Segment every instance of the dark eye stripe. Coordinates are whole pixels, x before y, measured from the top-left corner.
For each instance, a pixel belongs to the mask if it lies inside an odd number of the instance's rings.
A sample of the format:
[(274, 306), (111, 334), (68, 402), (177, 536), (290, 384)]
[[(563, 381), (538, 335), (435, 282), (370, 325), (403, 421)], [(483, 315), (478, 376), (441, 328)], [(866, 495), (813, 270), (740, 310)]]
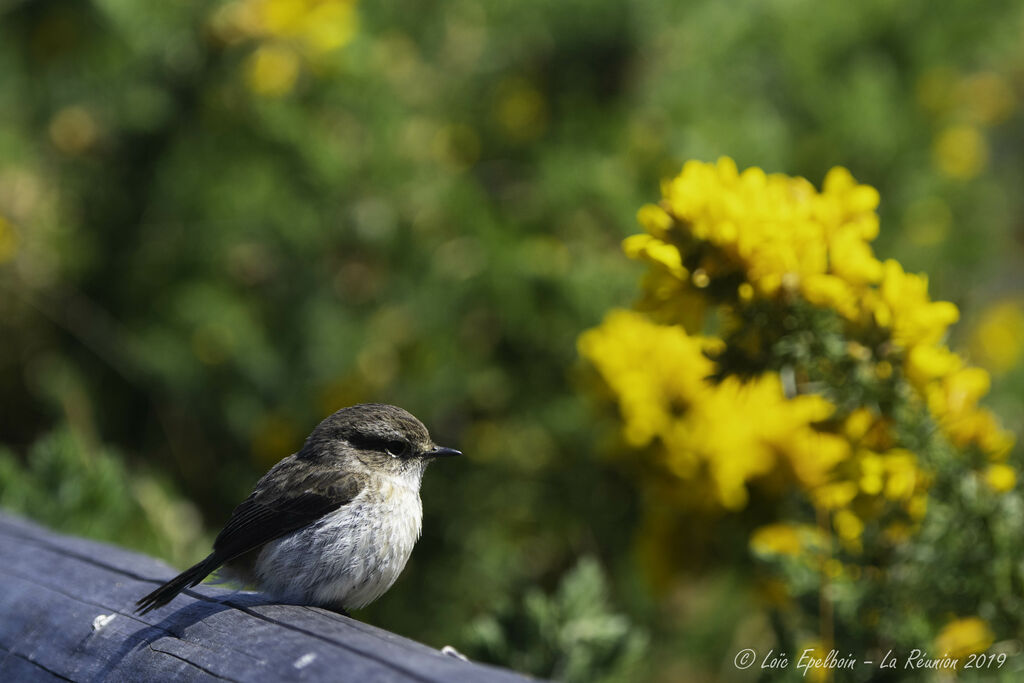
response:
[(365, 450), (375, 450), (388, 453), (396, 457), (403, 457), (407, 456), (410, 450), (409, 444), (405, 441), (397, 439), (389, 439), (373, 435), (359, 434), (354, 434), (349, 437), (350, 443), (358, 448)]

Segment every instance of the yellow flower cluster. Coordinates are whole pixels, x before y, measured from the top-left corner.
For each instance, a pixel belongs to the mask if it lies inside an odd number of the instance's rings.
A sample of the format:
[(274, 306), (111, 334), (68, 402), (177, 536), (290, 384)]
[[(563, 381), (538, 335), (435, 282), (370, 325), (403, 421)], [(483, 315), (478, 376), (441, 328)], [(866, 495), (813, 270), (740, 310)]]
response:
[(658, 325), (637, 312), (613, 311), (600, 327), (585, 332), (579, 339), (579, 352), (594, 365), (617, 397), (624, 423), (623, 434), (632, 447), (644, 447), (658, 441), (657, 457), (664, 471), (698, 488), (710, 483), (716, 501), (725, 508), (738, 509), (747, 503), (746, 482), (778, 469), (790, 469), (805, 488), (823, 485), (831, 468), (849, 454), (847, 441), (835, 435), (817, 431), (812, 425), (831, 416), (834, 406), (815, 394), (786, 399), (779, 377), (771, 372), (745, 383), (732, 376), (717, 384), (707, 381), (715, 368), (703, 352), (720, 347), (721, 341), (691, 336), (678, 326)]
[(653, 273), (645, 283), (648, 304), (662, 319), (694, 329), (693, 310), (703, 311), (705, 304), (694, 308), (692, 301), (719, 278), (741, 276), (736, 295), (738, 305), (755, 297), (800, 296), (812, 304), (833, 309), (852, 323), (887, 329), (896, 357), (878, 359), (878, 373), (889, 373), (894, 360), (905, 359), (907, 375), (958, 447), (975, 444), (996, 459), (1004, 457), (1012, 445), (1011, 434), (1000, 429), (991, 415), (976, 405), (988, 389), (988, 376), (983, 370), (965, 367), (960, 358), (941, 345), (949, 326), (959, 318), (953, 303), (930, 301), (925, 276), (906, 273), (896, 260), (878, 261), (870, 246), (880, 227), (875, 209), (880, 198), (874, 188), (857, 184), (847, 170), (835, 167), (827, 175), (820, 194), (807, 180), (750, 168), (740, 173), (731, 159), (723, 158), (716, 164), (688, 161), (680, 175), (662, 185), (662, 204), (643, 206), (637, 217), (647, 232), (627, 238), (623, 246), (627, 255), (650, 262)]
[[(809, 492), (811, 500), (817, 509), (829, 512), (839, 539), (847, 549), (860, 550), (860, 536), (865, 526), (864, 511), (868, 514), (878, 511), (877, 501), (886, 501), (896, 505), (905, 512), (910, 521), (915, 523), (923, 518), (926, 512), (929, 477), (919, 468), (917, 454), (894, 445), (887, 420), (877, 415), (870, 408), (859, 408), (851, 413), (843, 423), (842, 433), (850, 447), (851, 456), (834, 471), (830, 482)], [(894, 542), (902, 540), (910, 529), (905, 524), (893, 523), (885, 530), (887, 538)]]
[(966, 366), (958, 355), (941, 346), (919, 346), (911, 348), (907, 354), (906, 367), (907, 377), (926, 400), (930, 410), (954, 444), (960, 447), (975, 445), (995, 461), (1005, 459), (1014, 444), (1013, 434), (1000, 428), (994, 416), (988, 411), (978, 406), (978, 401), (989, 391), (990, 381), (988, 373), (980, 368)]
[[(925, 516), (929, 481), (916, 456), (895, 440), (890, 417), (873, 404), (842, 415), (812, 388), (784, 385), (777, 373), (767, 372), (746, 381), (722, 372), (711, 359), (724, 348), (721, 338), (695, 336), (705, 329), (706, 312), (715, 308), (719, 320), (737, 319), (736, 313), (760, 302), (803, 303), (835, 311), (844, 324), (850, 354), (882, 380), (907, 381), (955, 446), (977, 446), (992, 462), (981, 477), (996, 492), (1015, 487), (1015, 470), (1001, 462), (1012, 446), (1012, 438), (978, 402), (988, 389), (988, 374), (970, 366), (943, 344), (949, 326), (959, 318), (954, 304), (930, 300), (926, 277), (906, 273), (898, 262), (877, 260), (869, 243), (878, 235), (878, 192), (857, 182), (841, 167), (829, 172), (820, 193), (806, 179), (766, 174), (756, 167), (740, 172), (729, 158), (711, 164), (689, 161), (678, 176), (663, 183), (661, 203), (642, 207), (637, 218), (646, 231), (623, 241), (625, 254), (649, 263), (641, 306), (645, 313), (617, 311), (579, 338), (579, 353), (593, 364), (618, 401), (624, 423), (624, 436), (632, 447), (647, 448), (664, 471), (686, 483), (681, 492), (711, 490), (718, 505), (734, 510), (745, 505), (751, 480), (790, 473), (848, 549), (857, 550), (866, 523), (887, 508), (901, 508), (912, 524)], [(884, 531), (895, 542), (913, 528), (894, 521)], [(726, 375), (720, 382), (708, 379), (717, 373)]]
[[(883, 266), (874, 256), (868, 243), (877, 236), (879, 225), (876, 213), (879, 195), (872, 187), (857, 185), (845, 169), (834, 169), (828, 174), (823, 192), (819, 194), (807, 180), (778, 174), (769, 175), (754, 167), (740, 173), (731, 159), (723, 158), (716, 164), (688, 161), (680, 175), (662, 185), (663, 203), (643, 207), (637, 216), (648, 233), (628, 238), (623, 246), (629, 256), (645, 258), (682, 282), (702, 290), (717, 277), (741, 273), (752, 287), (739, 294), (773, 296), (784, 290), (798, 290), (808, 301), (830, 306), (853, 318), (858, 314), (857, 302), (859, 289), (882, 279)], [(680, 248), (703, 243), (714, 248), (703, 251), (692, 272), (683, 265)]]
[(220, 7), (212, 17), (211, 24), (214, 33), (226, 43), (233, 44), (248, 40), (259, 40), (260, 44), (247, 58), (245, 66), (246, 83), (254, 93), (266, 96), (283, 96), (293, 89), (301, 70), (302, 60), (316, 61), (351, 42), (357, 27), (355, 0), (235, 0)]

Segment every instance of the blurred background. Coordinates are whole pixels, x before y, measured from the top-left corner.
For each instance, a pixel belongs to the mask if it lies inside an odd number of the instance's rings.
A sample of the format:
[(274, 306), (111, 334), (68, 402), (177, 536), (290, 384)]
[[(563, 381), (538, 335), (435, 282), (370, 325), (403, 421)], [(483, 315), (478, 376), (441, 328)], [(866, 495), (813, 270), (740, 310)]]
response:
[[(318, 421), (340, 407), (363, 401), (395, 402), (422, 418), (438, 442), (461, 448), (467, 458), (431, 467), (424, 481), (425, 533), (396, 588), (357, 617), (404, 635), (543, 676), (575, 680), (713, 680), (738, 676), (731, 656), (764, 627), (745, 562), (704, 551), (708, 543), (678, 539), (687, 561), (667, 576), (644, 565), (637, 485), (609, 455), (617, 446), (615, 417), (584, 392), (575, 339), (613, 307), (633, 303), (642, 266), (623, 257), (618, 242), (637, 230), (634, 214), (687, 159), (735, 158), (739, 165), (805, 176), (817, 185), (831, 166), (843, 165), (882, 193), (879, 257), (899, 258), (909, 272), (928, 272), (933, 298), (954, 301), (963, 313), (950, 345), (994, 375), (989, 405), (1019, 434), (1024, 426), (1024, 270), (1024, 6), (1011, 0), (827, 4), (798, 0), (728, 3), (587, 0), (357, 3), (346, 0), (253, 0), (172, 2), (1, 0), (0, 5), (0, 505), (60, 529), (138, 548), (183, 567), (204, 555), (213, 534), (268, 466), (295, 450)], [(726, 521), (714, 530), (741, 555), (747, 540)]]

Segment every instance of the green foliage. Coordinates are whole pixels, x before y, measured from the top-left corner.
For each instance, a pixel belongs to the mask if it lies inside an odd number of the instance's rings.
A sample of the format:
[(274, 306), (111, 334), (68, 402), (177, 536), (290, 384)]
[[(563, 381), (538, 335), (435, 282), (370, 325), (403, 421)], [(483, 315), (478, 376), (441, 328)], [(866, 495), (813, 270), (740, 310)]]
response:
[(90, 445), (68, 427), (61, 427), (40, 437), (28, 450), (24, 462), (8, 448), (0, 449), (0, 507), (40, 521), (57, 530), (113, 542), (165, 557), (178, 564), (193, 562), (204, 553), (209, 539), (202, 534), (199, 514), (192, 504), (181, 501), (165, 486), (152, 477), (130, 473), (119, 453), (107, 447)]
[(613, 612), (609, 601), (607, 584), (600, 567), (593, 558), (585, 558), (564, 575), (555, 593), (547, 595), (537, 588), (529, 588), (518, 601), (504, 606), (491, 615), (480, 617), (470, 627), (465, 653), (474, 659), (508, 665), (520, 670), (565, 682), (602, 682), (635, 680), (647, 647), (647, 636), (626, 617)]

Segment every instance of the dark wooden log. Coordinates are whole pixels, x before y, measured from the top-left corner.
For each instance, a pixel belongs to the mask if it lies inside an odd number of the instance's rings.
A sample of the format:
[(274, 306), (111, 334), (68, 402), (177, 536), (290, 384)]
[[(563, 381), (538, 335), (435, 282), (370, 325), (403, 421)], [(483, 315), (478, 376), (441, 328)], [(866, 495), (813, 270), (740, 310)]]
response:
[(180, 595), (167, 607), (140, 617), (133, 612), (134, 602), (177, 572), (158, 560), (101, 543), (57, 534), (21, 519), (0, 514), (0, 680), (145, 681), (209, 680), (254, 681), (321, 680), (363, 682), (385, 681), (522, 683), (533, 679), (499, 668), (468, 662), (383, 630), (320, 608), (268, 603), (262, 596), (203, 584)]

